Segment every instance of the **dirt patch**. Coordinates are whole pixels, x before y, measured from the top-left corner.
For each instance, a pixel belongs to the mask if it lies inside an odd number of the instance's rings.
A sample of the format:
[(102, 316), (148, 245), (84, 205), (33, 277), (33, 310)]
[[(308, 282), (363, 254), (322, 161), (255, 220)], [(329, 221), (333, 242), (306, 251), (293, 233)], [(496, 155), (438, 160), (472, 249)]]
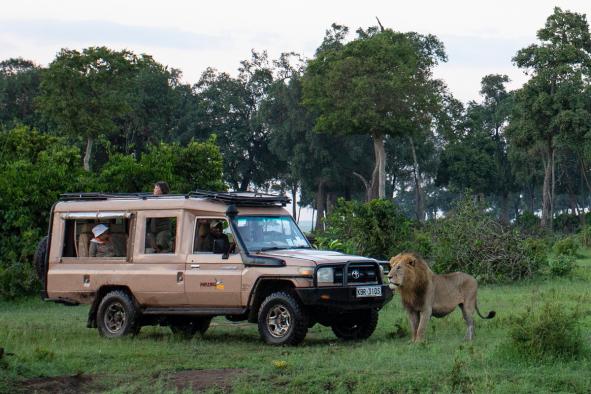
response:
[(200, 391), (210, 389), (216, 387), (225, 391), (229, 391), (232, 385), (232, 381), (238, 376), (246, 371), (245, 369), (224, 368), (226, 369), (192, 370), (181, 371), (171, 374), (169, 382), (173, 386), (178, 390), (183, 390)]
[(91, 375), (78, 374), (77, 375), (50, 377), (45, 377), (35, 378), (22, 382), (19, 388), (26, 392), (47, 393), (78, 393), (87, 391), (92, 384), (95, 377)]

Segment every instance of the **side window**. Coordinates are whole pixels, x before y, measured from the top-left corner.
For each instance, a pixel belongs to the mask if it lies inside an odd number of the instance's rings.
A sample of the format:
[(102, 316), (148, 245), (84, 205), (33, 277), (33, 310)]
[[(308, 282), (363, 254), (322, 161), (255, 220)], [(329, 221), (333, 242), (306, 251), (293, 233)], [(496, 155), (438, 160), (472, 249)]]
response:
[(111, 257), (126, 257), (129, 234), (129, 219), (123, 218), (115, 219), (103, 219), (99, 220), (87, 219), (65, 219), (65, 226), (64, 243), (62, 253), (62, 257), (96, 257), (100, 258)]
[(193, 249), (193, 253), (209, 253), (222, 254), (233, 251), (235, 243), (227, 221), (222, 219), (217, 219), (199, 218), (196, 220), (195, 231), (195, 236)]
[(175, 253), (176, 232), (177, 226), (177, 219), (173, 217), (146, 218), (145, 248), (144, 253), (148, 254), (163, 253)]

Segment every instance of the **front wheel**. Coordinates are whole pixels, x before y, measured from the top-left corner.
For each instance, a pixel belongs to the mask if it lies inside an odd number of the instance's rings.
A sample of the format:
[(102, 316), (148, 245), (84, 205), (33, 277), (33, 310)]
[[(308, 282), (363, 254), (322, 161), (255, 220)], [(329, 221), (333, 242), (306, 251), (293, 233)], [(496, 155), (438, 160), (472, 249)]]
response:
[(274, 345), (297, 345), (303, 341), (308, 331), (308, 317), (300, 303), (295, 297), (286, 292), (276, 292), (268, 296), (261, 305), (258, 315), (258, 327), (261, 337), (266, 343)]
[(103, 336), (109, 338), (121, 337), (128, 335), (135, 335), (139, 330), (139, 313), (131, 297), (125, 292), (120, 290), (116, 290), (108, 293), (104, 296), (99, 305), (97, 312), (97, 324), (99, 333)]
[(373, 309), (369, 309), (341, 316), (331, 326), (333, 333), (339, 338), (345, 340), (360, 340), (369, 338), (373, 333), (377, 326), (379, 315), (377, 310)]

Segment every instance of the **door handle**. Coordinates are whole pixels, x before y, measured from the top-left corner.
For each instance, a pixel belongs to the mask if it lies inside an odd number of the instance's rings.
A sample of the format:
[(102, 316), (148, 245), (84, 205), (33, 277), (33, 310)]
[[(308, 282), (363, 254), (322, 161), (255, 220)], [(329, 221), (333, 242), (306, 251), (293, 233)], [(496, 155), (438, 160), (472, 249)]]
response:
[(200, 265), (198, 264), (191, 264), (191, 269), (196, 269), (200, 268)]

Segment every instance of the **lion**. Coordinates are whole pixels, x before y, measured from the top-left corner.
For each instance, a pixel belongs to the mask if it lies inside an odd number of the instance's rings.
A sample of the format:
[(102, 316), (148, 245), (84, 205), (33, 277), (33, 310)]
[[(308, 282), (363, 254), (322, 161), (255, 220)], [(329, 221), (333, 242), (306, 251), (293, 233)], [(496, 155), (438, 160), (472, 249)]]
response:
[(413, 253), (402, 253), (390, 258), (390, 271), (388, 275), (390, 288), (398, 290), (401, 296), (403, 306), (407, 313), (412, 334), (412, 342), (418, 342), (423, 340), (427, 324), (431, 316), (440, 317), (446, 316), (459, 306), (462, 312), (463, 317), (467, 325), (466, 340), (472, 340), (474, 336), (474, 324), (473, 315), (475, 310), (482, 319), (491, 319), (496, 315), (495, 311), (490, 311), (486, 317), (481, 314), (477, 305), (477, 280), (467, 273), (457, 272), (441, 275), (434, 274), (426, 263), (417, 255)]

